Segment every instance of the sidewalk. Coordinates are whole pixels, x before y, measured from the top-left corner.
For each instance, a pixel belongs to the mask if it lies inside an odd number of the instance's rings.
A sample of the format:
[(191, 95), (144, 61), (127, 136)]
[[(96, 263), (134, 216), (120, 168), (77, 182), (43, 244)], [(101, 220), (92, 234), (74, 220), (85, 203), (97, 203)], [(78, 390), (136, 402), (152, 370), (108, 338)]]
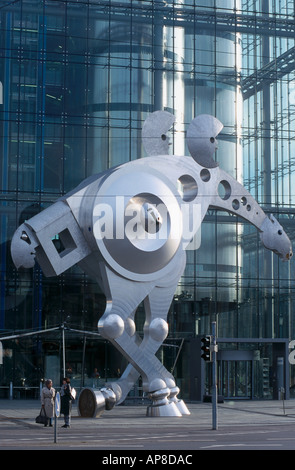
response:
[(70, 429), (62, 429), (63, 417), (57, 419), (57, 427), (58, 443), (53, 443), (53, 428), (46, 428), (35, 423), (35, 417), (40, 413), (40, 400), (1, 400), (0, 402), (0, 449), (92, 449), (104, 451), (123, 450), (169, 449), (171, 451), (190, 449), (196, 450), (205, 448), (222, 449), (244, 449), (295, 448), (295, 436), (293, 432), (295, 421), (295, 401), (229, 401), (218, 405), (218, 430), (212, 430), (212, 403), (186, 403), (191, 413), (189, 416), (175, 417), (146, 417), (146, 405), (122, 405), (105, 412), (98, 418), (79, 418), (76, 403), (72, 409), (72, 421)]
[[(236, 401), (226, 401), (218, 406), (219, 423), (225, 425), (229, 423), (227, 419), (230, 413), (230, 422), (245, 424), (252, 422), (255, 415), (255, 422), (264, 423), (271, 421), (276, 417), (276, 422), (281, 421), (285, 422), (289, 419), (295, 419), (295, 400), (282, 401), (276, 400), (264, 401), (238, 400)], [(40, 400), (18, 400), (0, 399), (0, 418), (23, 419), (34, 419), (39, 413), (41, 405)], [(124, 419), (126, 414), (142, 419), (146, 418), (146, 405), (121, 405), (114, 408), (110, 411), (106, 411), (98, 418), (94, 418), (94, 421), (103, 419), (105, 424), (107, 417), (111, 418)], [(186, 402), (188, 408), (193, 416), (198, 415), (198, 420), (199, 425), (203, 424), (208, 422), (208, 417), (211, 413), (212, 407), (211, 403), (190, 403)], [(72, 412), (72, 418), (82, 420), (78, 413), (76, 401), (73, 403)], [(169, 418), (161, 418), (159, 419), (169, 420)], [(189, 419), (189, 417), (184, 417), (181, 419)]]

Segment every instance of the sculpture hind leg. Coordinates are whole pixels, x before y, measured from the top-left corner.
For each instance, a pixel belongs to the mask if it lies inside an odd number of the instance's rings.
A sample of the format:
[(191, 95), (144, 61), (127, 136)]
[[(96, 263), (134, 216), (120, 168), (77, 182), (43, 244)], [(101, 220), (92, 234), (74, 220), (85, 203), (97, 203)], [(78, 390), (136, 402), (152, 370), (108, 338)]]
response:
[[(176, 405), (182, 404), (175, 397), (179, 390), (175, 385), (174, 378), (165, 368), (155, 355), (168, 333), (167, 315), (177, 284), (185, 265), (185, 252), (173, 263), (171, 273), (158, 286), (154, 286), (150, 283), (136, 283), (120, 278), (113, 272), (106, 268), (104, 279), (108, 280), (107, 308), (103, 316), (99, 321), (99, 325), (102, 335), (111, 341), (114, 345), (128, 360), (130, 364), (119, 381), (111, 385), (113, 389), (117, 389), (117, 400), (122, 402), (140, 374), (143, 379), (143, 386), (145, 391), (151, 394), (151, 398), (157, 401), (152, 411), (160, 411), (159, 405), (164, 403), (167, 407), (161, 407), (161, 413), (180, 416), (181, 414)], [(143, 300), (143, 295), (149, 291), (144, 300), (146, 319), (144, 330), (144, 337), (141, 342), (135, 331), (135, 327), (132, 315), (136, 306)], [(118, 298), (118, 282), (123, 290)], [(182, 412), (188, 415), (188, 411), (183, 403)], [(167, 400), (167, 395), (172, 395), (172, 403)]]
[(175, 285), (173, 288), (161, 287), (155, 287), (144, 301), (145, 306), (146, 318), (144, 329), (144, 336), (140, 344), (136, 333), (130, 338), (126, 329), (117, 339), (110, 340), (122, 353), (130, 362), (122, 376), (117, 382), (109, 384), (115, 391), (118, 386), (121, 394), (118, 404), (122, 402), (140, 375), (143, 377), (143, 389), (154, 403), (148, 408), (148, 415), (155, 416), (161, 416), (165, 415), (180, 416), (183, 414), (190, 414), (182, 401), (177, 400), (176, 395), (180, 392), (176, 386), (174, 378), (157, 358), (155, 355), (166, 337), (168, 332), (168, 326), (166, 320), (168, 310), (175, 291)]

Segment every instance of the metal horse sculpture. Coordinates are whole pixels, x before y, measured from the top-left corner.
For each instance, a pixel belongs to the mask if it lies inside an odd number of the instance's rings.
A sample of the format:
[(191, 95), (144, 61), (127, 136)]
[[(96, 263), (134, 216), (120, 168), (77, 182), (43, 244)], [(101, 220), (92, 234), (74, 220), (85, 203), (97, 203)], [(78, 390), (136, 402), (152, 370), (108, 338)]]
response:
[[(185, 156), (168, 155), (168, 142), (167, 133), (174, 121), (174, 116), (165, 111), (157, 111), (149, 116), (143, 125), (142, 140), (148, 157), (123, 164), (87, 179), (51, 206), (21, 225), (14, 234), (11, 245), (12, 257), (16, 267), (32, 268), (36, 259), (46, 276), (56, 276), (77, 263), (84, 271), (97, 280), (106, 296), (106, 308), (97, 325), (102, 336), (110, 341), (127, 359), (129, 363), (121, 378), (117, 382), (107, 383), (107, 388), (101, 389), (107, 405), (121, 403), (140, 375), (143, 382), (143, 390), (147, 392), (153, 403), (147, 409), (147, 416), (180, 416), (189, 412), (184, 402), (177, 397), (179, 390), (172, 375), (165, 368), (155, 355), (168, 334), (167, 313), (186, 263), (186, 248), (194, 248), (192, 239), (197, 233), (208, 208), (222, 209), (246, 219), (259, 230), (263, 245), (277, 254), (284, 260), (289, 260), (293, 254), (290, 240), (274, 216), (268, 218), (261, 208), (245, 188), (220, 168), (212, 157), (217, 147), (216, 138), (223, 126), (216, 118), (208, 115), (197, 116), (190, 125), (187, 132), (187, 142), (191, 157)], [(137, 308), (143, 300), (145, 311), (144, 338), (137, 335), (134, 317)], [(63, 248), (57, 251), (52, 240), (58, 236)]]

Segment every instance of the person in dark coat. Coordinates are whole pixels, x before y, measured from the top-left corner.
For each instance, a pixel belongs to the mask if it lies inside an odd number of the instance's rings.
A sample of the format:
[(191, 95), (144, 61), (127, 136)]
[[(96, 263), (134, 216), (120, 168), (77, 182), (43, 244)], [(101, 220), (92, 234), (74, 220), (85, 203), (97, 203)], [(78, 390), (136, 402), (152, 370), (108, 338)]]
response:
[(62, 382), (61, 393), (60, 391), (61, 401), (61, 411), (60, 411), (64, 416), (64, 423), (65, 423), (62, 427), (66, 428), (70, 427), (71, 414), (72, 400), (70, 381), (70, 379), (68, 378), (63, 378)]

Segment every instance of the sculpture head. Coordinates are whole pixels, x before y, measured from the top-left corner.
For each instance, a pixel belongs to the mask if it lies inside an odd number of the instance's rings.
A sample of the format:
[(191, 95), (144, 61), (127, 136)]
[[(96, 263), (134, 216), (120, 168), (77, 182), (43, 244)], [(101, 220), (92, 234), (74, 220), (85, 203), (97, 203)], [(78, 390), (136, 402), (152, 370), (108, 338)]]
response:
[(269, 249), (275, 253), (284, 261), (290, 260), (293, 255), (291, 242), (284, 230), (275, 217), (271, 214), (270, 218), (266, 218), (261, 226), (261, 230), (260, 237), (263, 244), (265, 248)]
[(31, 228), (24, 224), (20, 225), (14, 234), (11, 243), (11, 253), (14, 264), (17, 269), (22, 268), (32, 268), (35, 263), (36, 248), (39, 244)]

